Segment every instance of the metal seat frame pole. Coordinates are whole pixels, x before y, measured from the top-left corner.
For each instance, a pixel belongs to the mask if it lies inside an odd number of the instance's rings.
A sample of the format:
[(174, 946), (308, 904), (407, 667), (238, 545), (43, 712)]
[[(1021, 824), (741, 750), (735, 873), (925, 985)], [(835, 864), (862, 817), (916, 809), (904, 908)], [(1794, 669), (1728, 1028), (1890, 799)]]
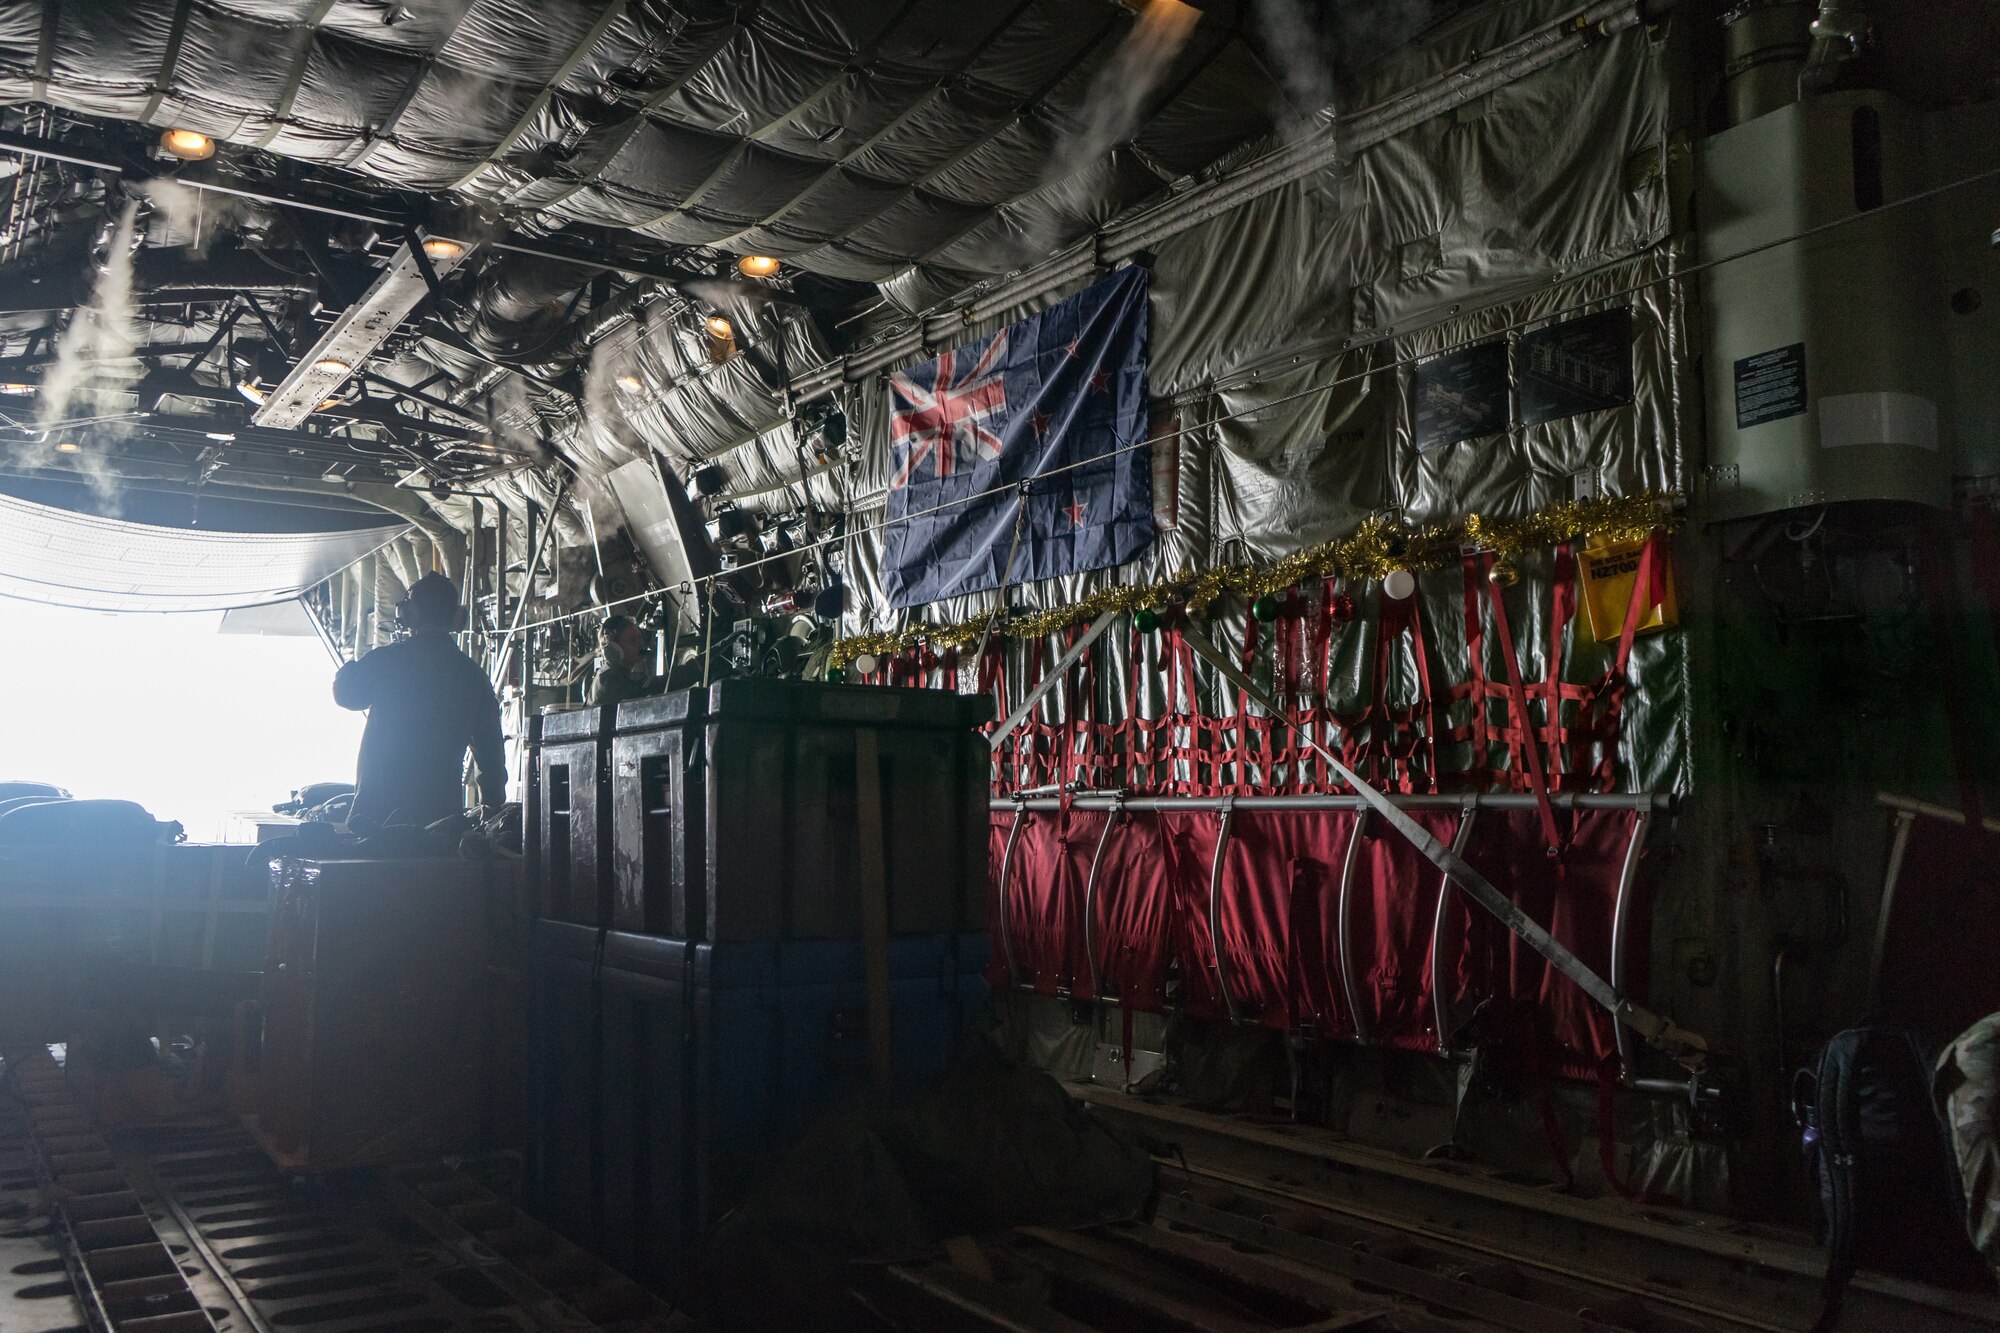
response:
[(1083, 902), (1085, 942), (1092, 997), (1105, 1000), (1096, 942), (1096, 897), (1106, 850), (1114, 831), (1127, 817), (1122, 809), (1114, 807), (1106, 816), (1106, 822), (1096, 846), (1087, 876)]
[(1218, 988), (1230, 1023), (1239, 1021), (1229, 980), (1221, 929), (1221, 905), (1225, 882), (1225, 864), (1234, 815), (1234, 798), (1225, 796), (1222, 800), (1215, 851), (1211, 869), (1208, 919)]
[[(1438, 899), (1435, 911), (1430, 954), (1432, 1004), (1436, 1043), (1440, 1054), (1451, 1055), (1450, 1038), (1457, 1030), (1452, 1013), (1452, 1000), (1444, 987), (1444, 930), (1455, 891), (1450, 875), (1441, 873)], [(1461, 857), (1469, 845), (1479, 808), (1475, 800), (1467, 799), (1452, 844), (1452, 851)]]

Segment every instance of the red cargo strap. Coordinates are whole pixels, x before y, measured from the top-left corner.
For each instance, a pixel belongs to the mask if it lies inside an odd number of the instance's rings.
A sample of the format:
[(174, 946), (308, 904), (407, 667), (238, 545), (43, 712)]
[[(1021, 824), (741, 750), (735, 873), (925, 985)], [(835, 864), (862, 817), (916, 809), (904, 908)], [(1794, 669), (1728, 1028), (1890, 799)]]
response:
[(1615, 789), (1618, 740), (1618, 728), (1623, 699), (1629, 688), (1629, 661), (1638, 626), (1644, 615), (1662, 604), (1666, 582), (1665, 559), (1656, 528), (1646, 539), (1613, 663), (1579, 713), (1577, 731), (1583, 735), (1595, 731), (1602, 750), (1595, 778), (1601, 791)]
[(1551, 787), (1560, 791), (1563, 783), (1561, 708), (1565, 646), (1576, 608), (1575, 562), (1570, 542), (1563, 542), (1556, 547), (1552, 577), (1552, 591), (1545, 689), (1545, 747)]
[(1597, 1123), (1600, 1169), (1608, 1184), (1623, 1198), (1647, 1206), (1683, 1207), (1680, 1199), (1647, 1189), (1634, 1187), (1622, 1179), (1617, 1171), (1615, 1097), (1621, 1078), (1622, 1065), (1616, 1053), (1606, 1056), (1599, 1064), (1597, 1074)]
[(1484, 784), (1488, 772), (1489, 740), (1488, 700), (1484, 668), (1484, 617), (1479, 594), (1480, 585), (1485, 579), (1483, 557), (1470, 555), (1463, 559), (1463, 596), (1470, 690), (1472, 705), (1471, 728), (1472, 772), (1475, 785)]
[[(1488, 577), (1487, 590), (1507, 671), (1515, 727), (1523, 737), (1522, 750), (1536, 801), (1545, 847), (1551, 858), (1558, 857), (1564, 852), (1565, 840), (1558, 829), (1542, 758), (1540, 742), (1536, 736), (1514, 643), (1499, 584)], [(1490, 553), (1481, 556), (1482, 571), (1490, 574), (1493, 558)], [(1554, 713), (1554, 699), (1552, 695), (1550, 710)]]

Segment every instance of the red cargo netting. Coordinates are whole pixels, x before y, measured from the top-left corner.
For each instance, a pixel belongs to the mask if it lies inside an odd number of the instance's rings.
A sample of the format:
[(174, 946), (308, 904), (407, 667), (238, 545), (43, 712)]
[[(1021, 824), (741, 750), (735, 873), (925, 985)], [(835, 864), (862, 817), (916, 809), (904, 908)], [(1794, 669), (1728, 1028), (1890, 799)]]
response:
[[(1591, 1078), (1615, 1046), (1609, 1015), (1486, 912), (1470, 904), (1405, 838), (1354, 811), (1230, 810), (1218, 877), (1215, 850), (1226, 829), (1224, 811), (1112, 812), (1071, 810), (995, 812), (992, 874), (1006, 889), (995, 905), (993, 983), (1013, 982), (1047, 994), (1111, 998), (1139, 1012), (1174, 1007), (1191, 1016), (1360, 1040), (1428, 1052), (1455, 1047), (1476, 1007), (1485, 1000), (1519, 1001), (1533, 1011), (1546, 1065), (1572, 1078)], [(1480, 809), (1464, 844), (1465, 858), (1602, 976), (1613, 973), (1613, 928), (1631, 840), (1641, 832), (1638, 810), (1591, 810), (1576, 814), (1565, 858), (1549, 858), (1535, 809)], [(1623, 979), (1639, 993), (1649, 946), (1644, 896), (1629, 886)], [(1439, 839), (1452, 840), (1466, 815), (1456, 810), (1422, 810), (1413, 816)]]

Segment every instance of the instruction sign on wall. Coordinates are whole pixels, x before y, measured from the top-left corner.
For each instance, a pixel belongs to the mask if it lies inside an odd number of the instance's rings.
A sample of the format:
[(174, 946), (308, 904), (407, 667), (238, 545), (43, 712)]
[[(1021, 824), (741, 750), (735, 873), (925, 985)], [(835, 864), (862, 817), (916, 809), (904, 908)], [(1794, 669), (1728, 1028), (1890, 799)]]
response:
[(1521, 425), (1530, 426), (1570, 416), (1622, 406), (1633, 402), (1632, 315), (1629, 308), (1618, 307), (1523, 334), (1516, 354)]
[(1500, 434), (1509, 430), (1510, 414), (1507, 343), (1495, 341), (1454, 351), (1417, 364), (1412, 385), (1413, 442), (1420, 451), (1482, 436)]
[(1805, 344), (1796, 344), (1736, 360), (1734, 364), (1734, 380), (1737, 426), (1741, 429), (1801, 414), (1806, 410)]

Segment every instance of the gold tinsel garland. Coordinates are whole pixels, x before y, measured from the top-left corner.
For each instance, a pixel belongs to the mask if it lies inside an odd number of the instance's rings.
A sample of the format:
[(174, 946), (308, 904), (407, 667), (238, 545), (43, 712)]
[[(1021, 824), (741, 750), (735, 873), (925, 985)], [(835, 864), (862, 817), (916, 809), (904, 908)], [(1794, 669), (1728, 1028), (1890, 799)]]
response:
[[(1515, 520), (1489, 520), (1477, 515), (1407, 529), (1391, 516), (1370, 515), (1351, 536), (1311, 547), (1265, 564), (1220, 566), (1147, 585), (1108, 588), (1064, 606), (1021, 611), (995, 625), (995, 632), (1018, 638), (1038, 638), (1113, 610), (1129, 613), (1179, 602), (1197, 613), (1228, 593), (1250, 600), (1275, 594), (1307, 580), (1341, 577), (1351, 583), (1380, 580), (1396, 568), (1420, 574), (1457, 565), (1466, 549), (1492, 551), (1503, 565), (1529, 549), (1544, 549), (1588, 535), (1609, 542), (1640, 540), (1655, 529), (1673, 526), (1678, 494), (1652, 492), (1557, 503)], [(886, 657), (922, 642), (935, 649), (971, 646), (980, 639), (989, 615), (949, 624), (912, 624), (905, 628), (844, 638), (832, 646), (831, 663), (844, 668), (862, 654)]]

